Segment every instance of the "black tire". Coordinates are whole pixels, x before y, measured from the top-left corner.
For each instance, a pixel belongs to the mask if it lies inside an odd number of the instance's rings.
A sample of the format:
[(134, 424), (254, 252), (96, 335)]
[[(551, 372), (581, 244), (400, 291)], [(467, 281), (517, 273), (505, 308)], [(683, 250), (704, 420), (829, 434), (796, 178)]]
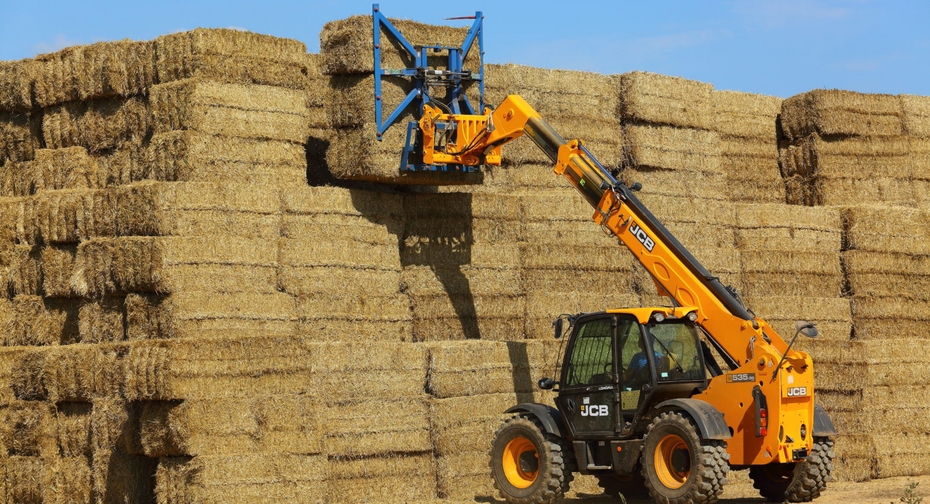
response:
[(613, 497), (617, 497), (621, 495), (626, 498), (639, 499), (649, 499), (649, 493), (646, 487), (644, 479), (641, 473), (628, 476), (619, 476), (612, 473), (595, 475), (598, 481), (599, 486), (603, 489), (605, 495)]
[(490, 464), (492, 478), (495, 486), (506, 501), (513, 504), (550, 504), (562, 497), (568, 489), (572, 479), (571, 464), (566, 462), (562, 440), (557, 436), (548, 434), (536, 418), (519, 415), (508, 419), (495, 434), (491, 449)]
[(652, 421), (647, 430), (643, 446), (642, 463), (645, 483), (653, 500), (667, 504), (714, 503), (723, 491), (729, 467), (725, 441), (715, 440), (702, 440), (690, 418), (676, 411), (663, 413)]
[(783, 464), (772, 464), (750, 467), (749, 474), (754, 486), (763, 497), (773, 502), (808, 502), (819, 497), (831, 479), (834, 455), (833, 447), (835, 442), (829, 438), (815, 438), (812, 450), (806, 461), (797, 463)]

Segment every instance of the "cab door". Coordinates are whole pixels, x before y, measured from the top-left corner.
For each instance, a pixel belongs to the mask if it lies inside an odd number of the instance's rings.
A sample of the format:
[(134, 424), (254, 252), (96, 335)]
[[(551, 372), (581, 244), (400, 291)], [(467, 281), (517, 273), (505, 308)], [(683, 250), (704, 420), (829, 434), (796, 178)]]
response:
[(594, 314), (586, 317), (576, 322), (570, 345), (567, 349), (560, 382), (560, 393), (557, 400), (559, 408), (570, 423), (574, 438), (581, 439), (612, 435), (617, 427), (619, 402), (617, 364), (615, 353), (617, 317), (609, 314)]

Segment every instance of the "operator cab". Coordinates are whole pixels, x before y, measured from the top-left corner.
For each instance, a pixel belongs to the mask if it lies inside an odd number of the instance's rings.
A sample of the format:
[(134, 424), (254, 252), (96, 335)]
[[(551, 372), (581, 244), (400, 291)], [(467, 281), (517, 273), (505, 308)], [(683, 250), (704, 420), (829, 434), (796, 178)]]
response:
[(584, 314), (575, 320), (564, 358), (556, 401), (573, 439), (577, 441), (587, 440), (589, 459), (600, 459), (596, 466), (611, 464), (607, 449), (601, 458), (595, 453), (598, 445), (607, 447), (603, 440), (620, 440), (641, 437), (651, 419), (644, 416), (643, 412), (651, 411), (651, 406), (668, 399), (689, 397), (706, 386), (704, 361), (694, 320), (695, 308), (662, 308), (613, 310)]

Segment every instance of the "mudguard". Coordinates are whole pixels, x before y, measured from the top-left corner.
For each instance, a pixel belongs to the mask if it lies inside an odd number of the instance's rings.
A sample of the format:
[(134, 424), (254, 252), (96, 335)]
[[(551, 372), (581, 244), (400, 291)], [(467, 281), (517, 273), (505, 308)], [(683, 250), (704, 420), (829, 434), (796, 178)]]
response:
[(684, 399), (673, 399), (665, 401), (656, 405), (656, 409), (679, 409), (685, 411), (693, 419), (699, 430), (702, 438), (707, 439), (725, 440), (731, 438), (731, 434), (722, 414), (717, 409), (707, 402), (695, 399), (686, 398)]
[(563, 420), (558, 410), (554, 407), (537, 403), (521, 403), (506, 410), (505, 413), (527, 413), (536, 417), (543, 425), (547, 433), (555, 435), (560, 437), (564, 437), (565, 430)]
[(814, 410), (814, 423), (812, 435), (815, 437), (827, 437), (836, 436), (838, 433), (834, 425), (827, 412), (819, 405), (815, 405)]

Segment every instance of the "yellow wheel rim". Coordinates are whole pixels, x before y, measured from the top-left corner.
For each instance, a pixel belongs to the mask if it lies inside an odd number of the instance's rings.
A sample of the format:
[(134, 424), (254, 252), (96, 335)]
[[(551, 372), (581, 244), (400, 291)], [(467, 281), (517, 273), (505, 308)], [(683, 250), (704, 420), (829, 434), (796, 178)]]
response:
[(527, 438), (520, 436), (511, 440), (504, 449), (502, 457), (502, 466), (504, 474), (511, 485), (521, 489), (527, 488), (535, 482), (538, 474), (538, 454), (535, 445)]
[(686, 483), (691, 471), (691, 455), (687, 445), (682, 438), (674, 434), (668, 434), (660, 440), (655, 449), (655, 466), (657, 477), (664, 486), (670, 489), (679, 489)]

